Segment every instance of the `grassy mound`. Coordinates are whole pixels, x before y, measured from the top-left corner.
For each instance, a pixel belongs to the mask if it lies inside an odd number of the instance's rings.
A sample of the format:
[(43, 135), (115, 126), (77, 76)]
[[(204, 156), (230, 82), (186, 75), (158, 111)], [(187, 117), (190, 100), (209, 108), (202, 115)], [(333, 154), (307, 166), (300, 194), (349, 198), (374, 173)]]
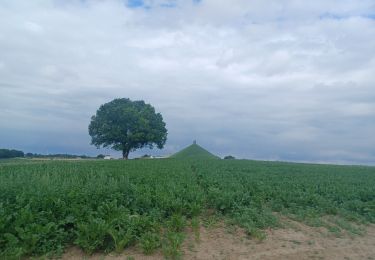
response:
[(171, 158), (184, 159), (220, 159), (219, 157), (209, 152), (200, 146), (196, 144), (193, 144), (180, 151), (171, 156)]

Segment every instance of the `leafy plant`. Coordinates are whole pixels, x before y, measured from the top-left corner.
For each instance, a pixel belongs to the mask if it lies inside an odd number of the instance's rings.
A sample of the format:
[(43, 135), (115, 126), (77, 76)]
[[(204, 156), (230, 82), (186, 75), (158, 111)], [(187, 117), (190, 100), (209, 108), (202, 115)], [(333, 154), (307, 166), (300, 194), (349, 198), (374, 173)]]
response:
[(77, 237), (74, 243), (79, 246), (88, 253), (91, 254), (96, 250), (100, 248), (103, 248), (106, 235), (109, 228), (107, 223), (103, 219), (91, 218), (87, 222), (83, 223), (79, 223), (77, 227)]
[(194, 233), (195, 238), (196, 242), (199, 242), (200, 240), (200, 222), (198, 217), (193, 217), (191, 220), (191, 226)]
[(164, 240), (162, 248), (164, 254), (167, 259), (181, 259), (182, 256), (181, 247), (184, 240), (184, 234), (182, 233), (172, 232), (168, 232), (165, 237)]
[(139, 242), (141, 247), (143, 251), (146, 255), (152, 254), (156, 249), (160, 247), (161, 243), (160, 238), (160, 234), (151, 232), (145, 232), (141, 237)]
[(58, 257), (65, 248), (74, 244), (90, 254), (97, 251), (107, 252), (114, 251), (121, 252), (125, 248), (135, 245), (140, 246), (147, 254), (160, 246), (169, 258), (182, 257), (181, 246), (186, 227), (189, 222), (197, 240), (199, 236), (199, 222), (206, 227), (213, 227), (224, 219), (231, 225), (244, 228), (250, 237), (262, 240), (265, 236), (265, 229), (279, 226), (280, 215), (314, 226), (323, 226), (335, 234), (348, 233), (355, 235), (363, 234), (362, 224), (375, 223), (375, 167), (320, 165), (236, 160), (183, 160), (177, 159), (120, 161), (116, 160), (40, 161), (24, 159), (0, 161), (0, 259), (17, 259), (32, 256)]
[(185, 217), (179, 214), (173, 214), (169, 220), (167, 221), (167, 225), (168, 229), (175, 232), (179, 232), (183, 231), (186, 226), (187, 222)]

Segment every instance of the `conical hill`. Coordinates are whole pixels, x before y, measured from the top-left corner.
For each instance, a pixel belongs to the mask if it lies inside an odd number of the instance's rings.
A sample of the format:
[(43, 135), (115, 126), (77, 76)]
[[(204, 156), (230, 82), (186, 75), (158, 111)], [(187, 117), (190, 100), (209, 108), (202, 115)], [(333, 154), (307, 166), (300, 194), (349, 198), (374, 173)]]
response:
[(211, 153), (195, 143), (193, 143), (193, 144), (176, 153), (171, 156), (171, 158), (184, 159), (220, 159), (219, 157)]

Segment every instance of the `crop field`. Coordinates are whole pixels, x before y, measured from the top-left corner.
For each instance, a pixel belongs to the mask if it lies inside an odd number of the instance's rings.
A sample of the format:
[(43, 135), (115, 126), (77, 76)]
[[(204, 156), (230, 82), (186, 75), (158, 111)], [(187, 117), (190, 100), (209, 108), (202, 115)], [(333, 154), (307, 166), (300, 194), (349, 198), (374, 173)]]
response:
[(79, 247), (88, 254), (96, 252), (121, 252), (129, 247), (136, 246), (146, 254), (151, 254), (156, 251), (161, 252), (167, 258), (181, 258), (181, 248), (187, 228), (191, 229), (199, 240), (199, 227), (214, 218), (222, 219), (226, 224), (240, 227), (253, 239), (264, 240), (267, 228), (280, 228), (284, 217), (316, 227), (323, 227), (333, 233), (348, 232), (360, 236), (362, 231), (360, 226), (375, 223), (375, 167), (301, 164), (237, 160), (190, 160), (164, 159), (156, 160), (105, 161), (101, 160), (64, 161), (3, 160), (0, 164), (0, 258), (16, 258), (28, 256), (58, 256), (71, 246)]

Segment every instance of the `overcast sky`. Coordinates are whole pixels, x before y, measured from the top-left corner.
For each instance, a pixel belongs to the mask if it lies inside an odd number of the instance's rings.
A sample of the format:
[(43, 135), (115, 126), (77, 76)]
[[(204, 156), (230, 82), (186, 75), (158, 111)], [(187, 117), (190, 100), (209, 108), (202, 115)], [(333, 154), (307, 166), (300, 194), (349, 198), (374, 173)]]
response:
[[(296, 161), (375, 164), (375, 0), (316, 0), (312, 1), (284, 0), (225, 0), (177, 1), (170, 0), (94, 1), (0, 0), (0, 147), (21, 149), (26, 152), (49, 153), (97, 154), (101, 151), (91, 146), (87, 128), (91, 117), (100, 105), (120, 96), (152, 104), (163, 116), (169, 132), (167, 144), (163, 150), (141, 151), (137, 153), (170, 154), (197, 140), (198, 144), (221, 156), (230, 154), (240, 158)], [(119, 155), (110, 150), (104, 153)]]

